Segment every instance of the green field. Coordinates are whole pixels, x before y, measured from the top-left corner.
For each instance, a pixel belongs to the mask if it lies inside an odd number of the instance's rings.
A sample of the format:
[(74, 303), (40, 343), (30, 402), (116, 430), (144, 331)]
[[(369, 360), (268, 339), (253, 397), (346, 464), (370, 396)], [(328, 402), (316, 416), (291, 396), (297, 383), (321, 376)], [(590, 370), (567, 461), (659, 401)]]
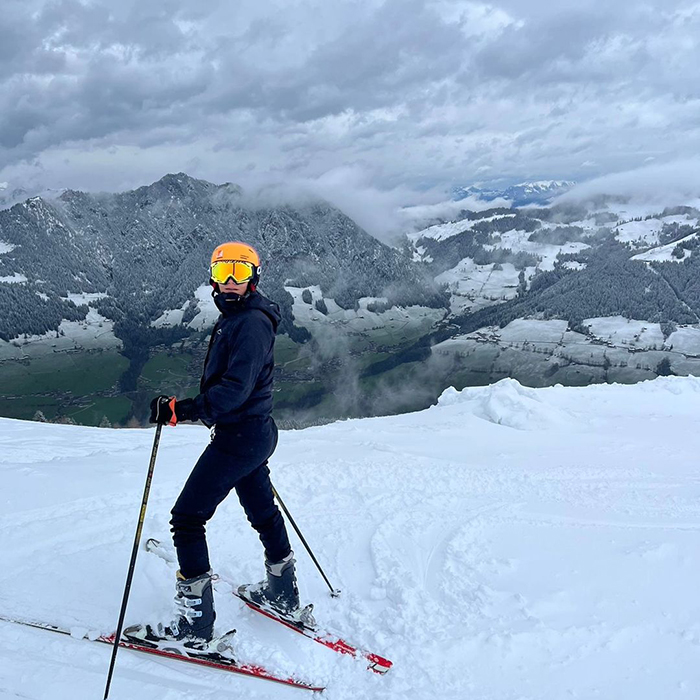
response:
[[(0, 363), (0, 415), (31, 420), (39, 410), (49, 420), (69, 418), (82, 425), (99, 425), (105, 416), (112, 425), (123, 425), (132, 420), (132, 407), (141, 424), (145, 424), (150, 398), (162, 393), (182, 398), (196, 396), (208, 337), (194, 339), (183, 349), (183, 345), (158, 350), (142, 367), (134, 391), (119, 394), (119, 379), (130, 367), (129, 360), (115, 351), (59, 353), (22, 361), (7, 361)], [(421, 374), (422, 367), (404, 364), (376, 376), (360, 378), (362, 371), (398, 351), (397, 343), (405, 344), (418, 336), (415, 326), (406, 331), (374, 332), (364, 335), (338, 330), (337, 345), (333, 336), (299, 345), (286, 336), (278, 336), (275, 345), (276, 372), (275, 376), (274, 415), (280, 419), (307, 424), (374, 413), (386, 405), (408, 411), (424, 404), (426, 384)], [(406, 384), (419, 381), (423, 389), (418, 396), (410, 394)]]
[(275, 386), (274, 397), (274, 405), (276, 410), (294, 409), (294, 407), (309, 407), (319, 403), (319, 397), (327, 390), (322, 382), (313, 381), (307, 382), (288, 382), (278, 381)]
[(131, 408), (131, 402), (126, 396), (116, 396), (114, 397), (99, 397), (93, 400), (84, 407), (71, 407), (65, 410), (65, 414), (74, 419), (78, 424), (87, 425), (99, 425), (104, 416), (113, 424), (123, 424), (126, 419)]
[(193, 359), (191, 353), (162, 352), (150, 358), (143, 368), (138, 383), (139, 389), (147, 390), (155, 395), (159, 393), (172, 394), (183, 397), (196, 395), (198, 386), (198, 377), (193, 377), (188, 374), (188, 369)]
[(46, 357), (35, 358), (28, 363), (17, 361), (7, 361), (0, 364), (0, 396), (43, 394), (47, 392), (68, 391), (78, 396), (108, 390), (113, 387), (128, 365), (128, 360), (117, 353), (105, 352), (59, 353)]
[(51, 420), (59, 414), (61, 403), (58, 399), (52, 397), (34, 396), (24, 396), (16, 398), (8, 398), (0, 395), (0, 416), (20, 419), (25, 420), (33, 420), (36, 411), (41, 411), (47, 420)]
[(37, 411), (41, 411), (49, 421), (61, 416), (70, 416), (78, 423), (97, 426), (105, 414), (112, 423), (124, 421), (130, 409), (130, 400), (125, 397), (108, 395), (116, 390), (117, 381), (129, 364), (128, 360), (115, 352), (58, 353), (25, 361), (7, 361), (0, 364), (0, 415), (23, 419), (32, 419)]
[(275, 341), (275, 362), (277, 366), (283, 366), (296, 360), (299, 355), (301, 346), (293, 341), (288, 336), (282, 335), (284, 336), (278, 336)]

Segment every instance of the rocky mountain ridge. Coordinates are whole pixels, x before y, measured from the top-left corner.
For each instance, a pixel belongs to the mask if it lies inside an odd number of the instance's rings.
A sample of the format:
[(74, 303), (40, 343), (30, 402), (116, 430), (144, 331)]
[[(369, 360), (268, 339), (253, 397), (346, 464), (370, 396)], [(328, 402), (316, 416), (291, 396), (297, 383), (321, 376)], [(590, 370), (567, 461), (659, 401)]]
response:
[[(216, 185), (181, 174), (167, 175), (151, 185), (121, 194), (90, 194), (69, 190), (50, 201), (37, 196), (0, 212), (0, 306), (11, 311), (0, 320), (0, 337), (6, 341), (24, 334), (39, 335), (58, 328), (62, 319), (85, 318), (89, 306), (114, 323), (117, 336), (127, 324), (149, 326), (170, 309), (187, 308), (192, 317), (200, 300), (196, 291), (208, 282), (207, 267), (211, 250), (223, 240), (245, 239), (261, 250), (263, 270), (262, 289), (283, 307), (283, 331), (295, 337), (304, 335), (294, 324), (292, 312), (293, 298), (284, 288), (317, 285), (342, 308), (354, 308), (362, 297), (384, 297), (390, 306), (420, 304), (435, 308), (446, 303), (430, 278), (397, 251), (377, 241), (336, 208), (325, 202), (311, 201), (296, 205), (271, 205), (247, 199), (240, 188), (232, 184)], [(81, 297), (90, 297), (86, 304), (75, 303)]]

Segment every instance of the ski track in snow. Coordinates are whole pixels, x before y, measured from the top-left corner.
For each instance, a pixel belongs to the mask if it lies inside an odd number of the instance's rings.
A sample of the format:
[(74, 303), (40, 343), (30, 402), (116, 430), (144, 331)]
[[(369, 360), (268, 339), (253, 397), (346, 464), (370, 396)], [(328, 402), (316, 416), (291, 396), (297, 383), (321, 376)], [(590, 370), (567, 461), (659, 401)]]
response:
[[(329, 700), (445, 697), (484, 700), (559, 700), (564, 698), (658, 700), (700, 697), (700, 621), (698, 543), (700, 535), (700, 477), (697, 470), (700, 379), (671, 377), (633, 386), (527, 389), (512, 380), (459, 392), (447, 390), (436, 407), (408, 415), (342, 422), (283, 434), (271, 465), (274, 482), (341, 597), (333, 599), (293, 532), (302, 600), (313, 601), (321, 625), (395, 662), (386, 677), (369, 673), (362, 662), (342, 657), (248, 610), (219, 584), (216, 595), (219, 632), (235, 627), (238, 658), (326, 685)], [(153, 430), (103, 430), (0, 419), (0, 468), (2, 475), (0, 546), (13, 585), (0, 590), (0, 612), (108, 633), (115, 627), (153, 436)], [(109, 648), (0, 622), (0, 697), (63, 700), (102, 695), (109, 659)], [(305, 691), (120, 651), (111, 694), (112, 699), (302, 698)], [(209, 436), (203, 428), (184, 426), (164, 430), (143, 534), (169, 543), (169, 510)], [(261, 548), (234, 495), (222, 504), (208, 529), (213, 568), (237, 582), (258, 581), (263, 572)], [(140, 552), (126, 622), (167, 620), (172, 613), (173, 567), (144, 551)]]

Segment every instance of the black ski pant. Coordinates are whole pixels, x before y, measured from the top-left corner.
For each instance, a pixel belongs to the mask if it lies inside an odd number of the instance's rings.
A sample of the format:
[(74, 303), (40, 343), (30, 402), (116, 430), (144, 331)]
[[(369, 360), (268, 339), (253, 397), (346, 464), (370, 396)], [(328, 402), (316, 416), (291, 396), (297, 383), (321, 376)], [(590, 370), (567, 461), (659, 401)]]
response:
[(258, 533), (268, 561), (277, 562), (287, 556), (291, 550), (283, 518), (274, 502), (267, 461), (276, 448), (278, 433), (273, 418), (263, 418), (215, 428), (213, 439), (198, 460), (172, 510), (171, 529), (181, 572), (185, 578), (197, 577), (211, 569), (205, 535), (205, 525), (220, 504), (234, 488), (249, 521)]

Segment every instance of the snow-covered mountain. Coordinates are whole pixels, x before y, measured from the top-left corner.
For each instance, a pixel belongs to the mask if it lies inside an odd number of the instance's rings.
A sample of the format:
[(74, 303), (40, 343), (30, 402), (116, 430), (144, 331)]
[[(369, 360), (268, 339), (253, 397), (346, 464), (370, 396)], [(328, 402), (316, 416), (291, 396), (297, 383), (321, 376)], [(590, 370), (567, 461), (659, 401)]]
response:
[(582, 384), (601, 381), (636, 381), (662, 373), (697, 373), (700, 369), (700, 241), (700, 210), (683, 205), (653, 212), (628, 202), (604, 198), (595, 203), (463, 212), (459, 220), (435, 225), (408, 236), (410, 253), (434, 273), (437, 282), (446, 284), (451, 295), (449, 324), (431, 336), (432, 356), (441, 355), (444, 374), (457, 373), (466, 385), (513, 375), (530, 384)]
[(241, 238), (260, 248), (263, 259), (263, 290), (283, 307), (282, 331), (296, 337), (301, 336), (294, 322), (292, 290), (318, 285), (325, 300), (345, 310), (355, 310), (361, 298), (382, 298), (387, 307), (416, 304), (439, 309), (445, 301), (417, 266), (398, 252), (374, 239), (328, 202), (310, 201), (295, 205), (272, 205), (248, 198), (233, 184), (216, 185), (180, 174), (166, 176), (151, 185), (127, 193), (94, 195), (67, 190), (53, 200), (35, 197), (0, 212), (0, 307), (10, 310), (0, 318), (0, 339), (7, 341), (25, 334), (36, 335), (59, 331), (61, 322), (84, 320), (91, 309), (115, 325), (114, 332), (123, 341), (130, 325), (180, 326), (187, 330), (200, 330), (213, 323), (206, 310), (209, 253), (220, 241)]
[(407, 235), (413, 260), (429, 265), (437, 273), (436, 281), (448, 284), (452, 295), (451, 306), (454, 315), (472, 312), (514, 298), (520, 272), (525, 273), (520, 292), (528, 290), (530, 282), (541, 273), (561, 268), (570, 272), (587, 268), (586, 258), (602, 245), (611, 244), (634, 261), (678, 262), (690, 257), (696, 246), (697, 233), (700, 229), (700, 210), (686, 206), (673, 207), (642, 216), (631, 216), (637, 212), (624, 203), (605, 202), (600, 206), (562, 205), (557, 207), (514, 209), (501, 207), (478, 212), (464, 211), (457, 220), (434, 225)]
[[(30, 417), (41, 411), (51, 419), (69, 417), (98, 425), (104, 417), (122, 425), (135, 417), (141, 421), (150, 391), (190, 393), (198, 382), (208, 331), (218, 314), (205, 281), (208, 257), (216, 242), (244, 237), (263, 251), (263, 291), (282, 305), (284, 319), (278, 344), (277, 407), (307, 424), (332, 417), (416, 410), (431, 404), (447, 385), (471, 386), (511, 377), (533, 386), (617, 381), (632, 382), (660, 375), (698, 373), (700, 363), (700, 210), (688, 205), (663, 208), (610, 197), (554, 205), (463, 210), (452, 219), (409, 234), (404, 245), (393, 249), (375, 240), (333, 206), (316, 200), (284, 206), (251, 198), (233, 184), (216, 185), (178, 173), (129, 193), (96, 195), (68, 191), (55, 198), (34, 197), (0, 214), (0, 360), (16, 360), (0, 367), (0, 413)], [(76, 369), (74, 351), (108, 349), (102, 367), (95, 357), (81, 359), (96, 363), (87, 383)], [(47, 381), (38, 382), (25, 362), (41, 354), (44, 365), (36, 369)], [(534, 183), (531, 189), (545, 192), (571, 183)]]
[[(187, 394), (196, 388), (206, 352), (208, 332), (218, 315), (208, 283), (209, 254), (223, 240), (245, 239), (262, 251), (262, 291), (281, 305), (277, 404), (284, 410), (305, 411), (330, 395), (339, 396), (354, 385), (342, 373), (362, 350), (388, 347), (427, 333), (447, 312), (447, 297), (425, 270), (402, 252), (376, 240), (331, 204), (307, 197), (285, 205), (278, 196), (248, 194), (232, 183), (217, 185), (179, 173), (168, 175), (150, 185), (119, 194), (90, 194), (68, 190), (48, 197), (34, 196), (0, 213), (0, 415), (76, 420), (88, 423), (143, 421), (149, 395), (155, 391)], [(335, 416), (349, 412), (344, 403), (331, 411)], [(353, 408), (360, 394), (354, 392), (352, 415), (368, 410)]]
[[(219, 630), (234, 628), (237, 657), (328, 686), (324, 696), (334, 700), (523, 699), (684, 700), (700, 696), (697, 530), (700, 522), (700, 485), (697, 474), (700, 379), (669, 377), (632, 386), (526, 389), (512, 380), (460, 392), (448, 390), (430, 410), (399, 416), (350, 421), (299, 431), (283, 431), (271, 462), (272, 478), (341, 597), (334, 600), (293, 532), (302, 601), (314, 601), (317, 620), (394, 661), (387, 676), (372, 675), (364, 667), (253, 613), (221, 587), (215, 592)], [(153, 430), (107, 430), (0, 420), (0, 471), (3, 487), (0, 546), (13, 586), (0, 597), (0, 613), (62, 624), (80, 635), (109, 632), (115, 628), (153, 435)], [(0, 697), (53, 700), (102, 697), (110, 648), (0, 622)], [(182, 700), (244, 697), (277, 700), (305, 697), (303, 691), (120, 650), (110, 697), (114, 700)], [(201, 427), (164, 428), (143, 535), (169, 541), (169, 509), (210, 434)], [(219, 508), (208, 532), (213, 569), (237, 582), (257, 581), (264, 573), (262, 549), (234, 496)], [(126, 623), (171, 620), (174, 572), (164, 561), (142, 551), (137, 560)]]
[(487, 201), (492, 201), (496, 199), (504, 199), (510, 201), (516, 207), (536, 204), (541, 205), (551, 202), (554, 198), (567, 192), (575, 186), (575, 181), (549, 180), (522, 182), (504, 188), (486, 187), (478, 185), (453, 188), (453, 198), (458, 201), (470, 197), (474, 197)]

